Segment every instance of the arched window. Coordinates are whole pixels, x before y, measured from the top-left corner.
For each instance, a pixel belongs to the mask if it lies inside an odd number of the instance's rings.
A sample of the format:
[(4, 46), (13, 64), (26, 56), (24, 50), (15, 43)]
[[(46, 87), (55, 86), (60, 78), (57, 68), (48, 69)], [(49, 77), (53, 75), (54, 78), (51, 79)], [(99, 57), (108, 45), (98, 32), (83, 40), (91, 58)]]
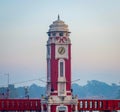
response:
[(64, 77), (65, 75), (65, 63), (63, 59), (60, 59), (59, 62), (59, 66), (58, 64), (59, 70), (59, 77)]
[(64, 70), (63, 66), (63, 62), (60, 62), (60, 77), (63, 77), (63, 73), (64, 75), (63, 70)]

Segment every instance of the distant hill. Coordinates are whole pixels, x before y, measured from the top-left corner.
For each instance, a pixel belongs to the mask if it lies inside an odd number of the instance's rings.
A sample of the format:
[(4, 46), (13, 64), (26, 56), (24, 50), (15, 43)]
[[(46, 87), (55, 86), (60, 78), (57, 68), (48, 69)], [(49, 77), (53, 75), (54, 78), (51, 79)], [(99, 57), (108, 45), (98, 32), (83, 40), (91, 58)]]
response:
[[(109, 85), (103, 82), (98, 81), (94, 80), (90, 81), (88, 81), (86, 85), (82, 86), (79, 85), (75, 83), (76, 84), (72, 84), (73, 94), (74, 95), (78, 95), (79, 98), (88, 98), (86, 99), (90, 98), (95, 99), (93, 98), (98, 99), (113, 99), (120, 98), (120, 86), (117, 85), (113, 83), (112, 85)], [(41, 98), (41, 95), (45, 95), (45, 87), (41, 87), (35, 84), (32, 84), (29, 88), (28, 86), (27, 94), (28, 94), (30, 98)], [(10, 87), (10, 97), (13, 98), (25, 98), (25, 88), (23, 87), (14, 88), (14, 87), (13, 85), (11, 89)], [(7, 88), (2, 88), (4, 87), (0, 88), (0, 94), (4, 94), (2, 93), (3, 91), (5, 95), (6, 89)]]
[[(35, 84), (32, 84), (28, 89), (28, 93), (30, 98), (40, 98), (42, 97), (40, 96), (45, 94), (45, 87), (41, 87)], [(18, 96), (16, 97), (25, 97), (25, 88), (23, 87), (18, 87), (20, 88), (16, 88), (17, 94)]]
[(95, 80), (91, 80), (93, 81), (88, 81), (86, 85), (82, 86), (77, 85), (79, 84), (74, 84), (72, 85), (73, 91), (74, 96), (76, 94), (77, 94), (79, 98), (91, 98), (106, 99), (114, 99), (118, 98), (119, 94), (120, 94), (119, 92), (120, 86), (117, 85), (113, 83), (112, 85), (109, 85), (103, 82), (97, 81)]

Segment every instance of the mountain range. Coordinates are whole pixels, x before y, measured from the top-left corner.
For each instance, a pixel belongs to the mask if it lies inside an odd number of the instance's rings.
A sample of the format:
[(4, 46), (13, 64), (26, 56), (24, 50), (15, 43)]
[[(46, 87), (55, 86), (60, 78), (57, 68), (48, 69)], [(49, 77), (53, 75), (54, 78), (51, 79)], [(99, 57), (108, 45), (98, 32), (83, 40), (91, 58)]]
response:
[[(73, 95), (77, 95), (78, 97), (79, 98), (84, 99), (88, 98), (86, 99), (117, 99), (119, 98), (120, 100), (120, 86), (114, 83), (110, 85), (104, 82), (102, 82), (95, 80), (91, 80), (93, 81), (88, 81), (86, 85), (82, 86), (81, 86), (77, 84), (76, 83), (72, 84), (72, 93)], [(10, 85), (9, 88), (9, 92), (10, 98), (24, 98), (28, 96), (30, 97), (28, 98), (41, 98), (42, 95), (45, 95), (46, 88), (44, 87), (39, 86), (35, 84), (33, 84), (27, 88), (23, 87), (19, 87), (15, 88), (14, 85)], [(7, 88), (2, 88), (4, 87), (0, 88), (0, 92), (1, 96), (7, 92)]]

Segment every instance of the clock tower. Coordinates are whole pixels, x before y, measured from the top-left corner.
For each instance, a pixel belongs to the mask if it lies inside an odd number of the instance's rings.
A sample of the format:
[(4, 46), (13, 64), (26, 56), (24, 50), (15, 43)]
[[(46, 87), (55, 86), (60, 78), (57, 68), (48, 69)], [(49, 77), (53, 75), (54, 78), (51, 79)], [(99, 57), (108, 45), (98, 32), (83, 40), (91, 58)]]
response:
[(58, 14), (58, 19), (51, 24), (48, 32), (47, 33), (49, 37), (47, 43), (47, 83), (47, 95), (56, 95), (60, 97), (62, 96), (71, 95), (71, 44), (69, 36), (70, 33), (68, 29), (68, 25), (66, 25), (62, 20), (61, 22), (60, 18)]
[(68, 25), (63, 22), (65, 21), (60, 20), (60, 18), (58, 14), (58, 19), (51, 24), (47, 33), (48, 34), (47, 49), (47, 89), (46, 93), (47, 97), (47, 101), (45, 101), (47, 104), (47, 111), (50, 112), (72, 112), (71, 109), (71, 105), (75, 104), (73, 103), (77, 104), (77, 100), (75, 99), (73, 99), (71, 89), (71, 42), (69, 37), (70, 33), (69, 28), (68, 30)]

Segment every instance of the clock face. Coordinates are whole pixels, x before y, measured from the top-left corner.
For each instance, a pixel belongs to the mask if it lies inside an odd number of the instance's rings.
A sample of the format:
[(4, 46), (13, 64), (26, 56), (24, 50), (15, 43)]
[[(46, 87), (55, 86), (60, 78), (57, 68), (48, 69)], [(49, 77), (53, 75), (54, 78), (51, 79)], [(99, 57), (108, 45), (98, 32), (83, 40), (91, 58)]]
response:
[(63, 55), (65, 52), (65, 48), (63, 47), (59, 47), (58, 50), (59, 54)]

